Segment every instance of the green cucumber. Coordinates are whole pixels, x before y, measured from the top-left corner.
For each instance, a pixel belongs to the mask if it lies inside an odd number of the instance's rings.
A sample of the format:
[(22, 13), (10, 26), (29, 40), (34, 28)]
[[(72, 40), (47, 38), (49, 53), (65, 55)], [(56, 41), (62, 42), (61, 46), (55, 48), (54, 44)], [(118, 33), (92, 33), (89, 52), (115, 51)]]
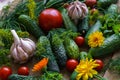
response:
[(108, 14), (118, 14), (118, 6), (115, 4), (111, 4), (107, 11)]
[(87, 56), (87, 52), (83, 51), (81, 52), (80, 53), (80, 60), (84, 60), (83, 59), (85, 60), (88, 55)]
[(70, 80), (76, 80), (76, 77), (78, 73), (75, 71), (74, 70), (71, 76), (70, 75)]
[(26, 30), (36, 38), (38, 39), (40, 36), (44, 35), (43, 31), (42, 31), (36, 22), (37, 21), (32, 20), (29, 16), (23, 14), (19, 16), (18, 21), (23, 25)]
[(57, 5), (65, 0), (50, 0), (46, 3), (45, 7), (46, 5), (46, 8), (52, 7), (53, 6), (57, 4)]
[(62, 15), (65, 27), (65, 28), (74, 32), (77, 32), (77, 28), (74, 23), (73, 23), (68, 15), (67, 10), (65, 8), (61, 7), (60, 10), (60, 11)]
[(88, 23), (88, 15), (83, 19), (82, 19), (78, 25), (78, 31), (83, 35), (85, 35), (87, 32), (89, 28)]
[(67, 61), (67, 57), (65, 48), (63, 44), (63, 40), (61, 39), (60, 38), (57, 34), (54, 34), (52, 37), (52, 41), (51, 41), (53, 52), (54, 50), (54, 54), (56, 58), (57, 62), (60, 67), (65, 67), (66, 61)]
[(47, 67), (48, 71), (52, 71), (59, 72), (59, 70), (60, 72), (59, 67), (56, 60), (52, 50), (51, 45), (49, 40), (46, 36), (42, 36), (37, 40), (39, 41), (35, 44), (37, 45), (36, 49), (37, 53), (36, 54), (39, 60), (39, 58), (47, 57), (48, 59), (48, 63)]
[(79, 57), (79, 48), (77, 44), (76, 44), (74, 40), (68, 37), (66, 37), (64, 41), (65, 48), (68, 56), (69, 58), (78, 59)]
[(102, 25), (100, 21), (98, 19), (97, 22), (90, 28), (85, 36), (85, 43), (88, 44), (88, 38), (90, 34), (96, 31), (100, 31), (100, 27), (102, 27)]
[(36, 78), (31, 76), (26, 76), (15, 74), (13, 74), (9, 76), (8, 80), (36, 80)]
[(115, 4), (119, 1), (117, 0), (98, 0), (97, 2), (97, 6), (100, 8), (106, 9), (107, 8), (112, 4)]
[(111, 54), (115, 51), (119, 50), (120, 48), (120, 34), (114, 34), (110, 36), (111, 37), (106, 38), (102, 46), (98, 47), (92, 48), (89, 50), (89, 54), (90, 54), (94, 57), (103, 57), (107, 56)]

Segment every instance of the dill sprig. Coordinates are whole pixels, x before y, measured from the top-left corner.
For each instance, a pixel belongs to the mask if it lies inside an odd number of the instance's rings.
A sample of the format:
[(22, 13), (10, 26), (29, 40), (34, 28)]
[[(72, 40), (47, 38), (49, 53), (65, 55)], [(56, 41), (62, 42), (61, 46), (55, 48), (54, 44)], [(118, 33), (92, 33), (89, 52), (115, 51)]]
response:
[(110, 64), (109, 65), (109, 70), (113, 71), (112, 72), (120, 74), (120, 58), (115, 59), (111, 60)]
[(28, 2), (27, 6), (29, 11), (29, 15), (31, 18), (32, 19), (36, 19), (35, 15), (36, 3), (34, 0), (28, 0)]

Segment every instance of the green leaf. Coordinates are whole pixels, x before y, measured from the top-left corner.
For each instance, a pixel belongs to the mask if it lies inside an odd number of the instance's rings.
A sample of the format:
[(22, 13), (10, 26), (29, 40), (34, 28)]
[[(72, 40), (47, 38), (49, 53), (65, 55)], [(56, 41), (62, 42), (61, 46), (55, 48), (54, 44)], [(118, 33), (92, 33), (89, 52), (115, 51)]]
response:
[(120, 31), (120, 24), (115, 25), (113, 26), (113, 30), (117, 35)]

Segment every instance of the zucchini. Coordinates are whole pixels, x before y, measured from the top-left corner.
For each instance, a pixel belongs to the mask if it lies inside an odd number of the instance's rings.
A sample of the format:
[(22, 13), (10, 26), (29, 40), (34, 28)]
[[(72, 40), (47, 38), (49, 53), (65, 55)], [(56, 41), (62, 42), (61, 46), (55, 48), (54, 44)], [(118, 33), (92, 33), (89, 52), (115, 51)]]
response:
[(58, 65), (62, 67), (66, 67), (65, 66), (67, 59), (66, 51), (63, 44), (63, 40), (61, 39), (60, 38), (57, 34), (54, 34), (52, 37), (52, 43), (51, 41), (53, 52), (54, 50), (54, 54), (57, 60)]
[(85, 36), (85, 43), (88, 44), (88, 38), (90, 34), (96, 31), (100, 31), (100, 27), (102, 27), (102, 25), (100, 21), (98, 19), (97, 22), (90, 28)]
[(24, 25), (24, 28), (31, 34), (36, 38), (37, 38), (37, 39), (41, 36), (45, 34), (43, 32), (37, 24), (36, 21), (32, 20), (29, 16), (23, 14), (18, 17), (18, 21), (23, 25)]
[(68, 15), (67, 10), (65, 8), (61, 7), (60, 10), (60, 11), (62, 15), (65, 27), (65, 28), (74, 32), (77, 32), (77, 28), (74, 23), (73, 23)]
[(37, 57), (39, 58), (46, 57), (48, 58), (48, 63), (47, 67), (48, 71), (52, 71), (59, 72), (60, 71), (57, 63), (54, 55), (52, 51), (51, 46), (49, 39), (45, 36), (41, 36), (36, 44), (37, 44), (37, 48), (36, 51), (37, 51), (36, 55), (41, 54)]
[(64, 41), (65, 48), (68, 56), (69, 58), (78, 59), (79, 57), (79, 48), (77, 44), (76, 44), (74, 40), (68, 37), (66, 37)]
[(82, 19), (78, 25), (78, 32), (79, 32), (84, 36), (87, 32), (89, 28), (88, 23), (88, 15), (83, 19)]
[(102, 46), (98, 47), (92, 48), (89, 50), (89, 54), (90, 54), (94, 57), (103, 57), (107, 56), (111, 54), (115, 51), (119, 50), (120, 48), (120, 34), (115, 34), (111, 35), (111, 36), (106, 38)]

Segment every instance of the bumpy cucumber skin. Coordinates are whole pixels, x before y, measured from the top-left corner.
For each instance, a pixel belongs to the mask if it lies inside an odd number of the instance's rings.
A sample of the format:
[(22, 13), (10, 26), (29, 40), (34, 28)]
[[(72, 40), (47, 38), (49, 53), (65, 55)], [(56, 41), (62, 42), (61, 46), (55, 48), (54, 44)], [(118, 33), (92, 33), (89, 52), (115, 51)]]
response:
[(47, 57), (49, 59), (47, 67), (48, 71), (51, 71), (60, 72), (59, 67), (56, 60), (52, 50), (51, 47), (51, 45), (49, 39), (45, 36), (41, 36), (38, 41), (38, 42), (42, 44), (42, 45), (45, 49), (45, 53), (41, 53), (43, 54), (40, 56)]
[(31, 76), (26, 76), (15, 74), (13, 74), (9, 76), (8, 80), (34, 80), (36, 79)]
[(55, 42), (52, 42), (52, 46), (54, 53), (55, 56), (58, 64), (60, 67), (65, 67), (65, 66), (67, 59), (66, 51), (64, 47), (63, 42), (62, 42), (59, 44), (55, 44)]
[(117, 0), (98, 0), (97, 2), (97, 6), (104, 9), (108, 8), (111, 4), (115, 4), (119, 1)]
[(29, 16), (23, 14), (19, 16), (18, 21), (22, 24), (23, 24), (25, 29), (36, 38), (37, 38), (37, 39), (41, 36), (45, 34), (43, 32), (37, 24), (36, 21), (32, 20)]
[(111, 54), (115, 51), (119, 50), (120, 48), (120, 34), (118, 35), (119, 34), (114, 34), (110, 36), (111, 37), (106, 38), (102, 46), (94, 48), (92, 48), (89, 50), (89, 54), (90, 54), (94, 57), (103, 57), (107, 56)]
[(111, 4), (108, 9), (107, 12), (109, 14), (114, 14), (114, 15), (118, 13), (118, 6), (115, 4)]
[(79, 57), (79, 51), (80, 53), (79, 48), (77, 45), (74, 41), (73, 39), (67, 38), (66, 38), (64, 42), (65, 47), (67, 54), (69, 58), (78, 59)]

